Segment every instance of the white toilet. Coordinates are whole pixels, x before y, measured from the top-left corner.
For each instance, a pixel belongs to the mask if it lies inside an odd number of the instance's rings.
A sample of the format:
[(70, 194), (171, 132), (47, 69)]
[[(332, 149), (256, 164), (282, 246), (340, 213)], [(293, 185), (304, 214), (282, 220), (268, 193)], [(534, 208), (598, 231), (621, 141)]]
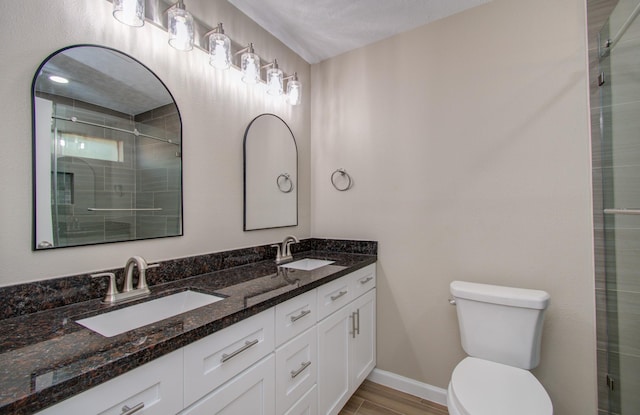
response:
[(458, 281), (450, 283), (450, 290), (456, 305), (463, 349), (469, 355), (455, 367), (448, 387), (447, 402), (450, 415), (553, 415), (553, 408), (550, 398), (540, 383), (528, 370), (538, 366), (540, 355), (540, 344), (544, 312), (550, 301), (550, 295), (543, 291), (514, 288)]

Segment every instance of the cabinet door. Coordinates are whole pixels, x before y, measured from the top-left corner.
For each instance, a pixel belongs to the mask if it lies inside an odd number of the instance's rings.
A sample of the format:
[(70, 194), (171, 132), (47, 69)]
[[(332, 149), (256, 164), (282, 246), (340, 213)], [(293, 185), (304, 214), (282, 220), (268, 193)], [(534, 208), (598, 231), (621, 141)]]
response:
[(355, 337), (351, 336), (350, 359), (350, 368), (351, 392), (355, 391), (366, 378), (376, 365), (376, 290), (374, 289), (360, 297), (352, 303), (351, 309), (354, 314), (356, 332)]
[(318, 413), (322, 415), (336, 415), (346, 403), (350, 396), (349, 365), (349, 347), (352, 324), (352, 316), (350, 307), (345, 307), (332, 314), (318, 324)]
[(318, 320), (321, 320), (342, 307), (346, 305), (355, 298), (353, 295), (353, 284), (349, 274), (336, 280), (332, 281), (317, 288), (317, 296)]
[(157, 415), (174, 414), (182, 409), (182, 368), (183, 354), (182, 350), (178, 350), (152, 361), (91, 389), (42, 411), (38, 415), (84, 415), (89, 414), (114, 415), (126, 412), (125, 406), (131, 409), (142, 406), (135, 414)]
[(317, 394), (317, 388), (318, 387), (314, 386), (297, 402), (283, 415), (318, 415)]
[(376, 286), (376, 264), (371, 264), (348, 275), (351, 281), (353, 291), (354, 295), (353, 298), (356, 298), (367, 292)]
[(276, 350), (276, 410), (277, 414), (283, 414), (310, 389), (315, 385), (317, 377), (317, 344), (316, 327), (314, 327), (288, 342)]
[(256, 364), (207, 395), (182, 412), (180, 414), (199, 415), (275, 415), (275, 391), (274, 387), (275, 365), (275, 359), (273, 354)]
[(302, 294), (287, 301), (276, 305), (275, 310), (275, 330), (276, 346), (279, 346), (315, 325), (317, 318), (317, 306), (316, 289)]
[(264, 357), (273, 352), (274, 348), (274, 310), (271, 308), (202, 339), (188, 345), (184, 349), (184, 405), (188, 406)]

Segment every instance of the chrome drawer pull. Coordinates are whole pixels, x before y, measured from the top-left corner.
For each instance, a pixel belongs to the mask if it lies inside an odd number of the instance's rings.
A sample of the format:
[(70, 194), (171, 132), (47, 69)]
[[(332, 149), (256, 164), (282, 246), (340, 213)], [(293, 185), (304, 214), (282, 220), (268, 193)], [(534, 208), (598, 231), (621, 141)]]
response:
[(311, 365), (311, 361), (306, 361), (308, 362), (302, 362), (300, 368), (296, 370), (293, 370), (289, 373), (291, 374), (291, 378), (295, 378), (296, 377), (308, 367)]
[(334, 301), (347, 294), (347, 292), (346, 290), (338, 293), (337, 295), (333, 296), (330, 297), (331, 300)]
[(354, 312), (353, 311), (349, 317), (351, 318), (352, 331), (351, 329), (350, 333), (355, 340), (356, 337), (356, 320), (355, 322), (356, 317), (356, 313)]
[(365, 284), (374, 279), (372, 278), (374, 277), (370, 276), (362, 280), (360, 280), (360, 283), (364, 285)]
[(257, 344), (260, 340), (256, 339), (252, 341), (246, 341), (244, 346), (241, 347), (233, 352), (229, 354), (223, 354), (221, 360), (223, 363), (229, 360), (248, 349), (253, 346)]
[(311, 313), (311, 310), (302, 310), (301, 313), (295, 316), (290, 316), (291, 322), (294, 322), (307, 315)]
[(144, 408), (144, 402), (140, 402), (140, 403), (131, 408), (125, 405), (122, 408), (122, 410), (121, 415), (130, 415)]

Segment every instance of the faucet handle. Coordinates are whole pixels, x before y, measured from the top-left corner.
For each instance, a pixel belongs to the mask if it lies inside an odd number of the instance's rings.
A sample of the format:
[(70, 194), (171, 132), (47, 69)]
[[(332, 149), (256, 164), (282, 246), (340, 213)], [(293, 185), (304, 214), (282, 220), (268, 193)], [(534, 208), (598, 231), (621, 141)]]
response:
[(272, 244), (271, 247), (273, 247), (277, 248), (277, 252), (275, 261), (277, 265), (278, 264), (282, 261), (282, 253), (280, 244)]
[(90, 277), (92, 278), (109, 277), (109, 283), (108, 287), (107, 292), (103, 301), (103, 303), (114, 303), (118, 292), (116, 282), (115, 274), (110, 272), (106, 272), (104, 273), (91, 274)]
[(153, 268), (157, 268), (160, 267), (160, 263), (152, 263), (154, 264), (149, 264), (147, 265), (147, 269)]

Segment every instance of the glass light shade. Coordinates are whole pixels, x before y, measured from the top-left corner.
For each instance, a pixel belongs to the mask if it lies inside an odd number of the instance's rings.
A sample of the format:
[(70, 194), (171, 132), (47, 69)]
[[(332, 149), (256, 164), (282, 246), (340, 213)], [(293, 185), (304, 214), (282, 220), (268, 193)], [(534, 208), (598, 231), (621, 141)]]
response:
[(267, 70), (267, 93), (271, 95), (278, 96), (283, 94), (283, 71), (276, 67), (272, 67)]
[(113, 16), (120, 22), (127, 25), (135, 27), (140, 27), (144, 25), (145, 5), (144, 0), (113, 0)]
[(169, 44), (176, 49), (183, 51), (188, 51), (193, 48), (194, 38), (194, 25), (192, 15), (184, 9), (177, 7), (173, 7), (168, 12), (168, 22)]
[(226, 69), (230, 67), (231, 63), (231, 50), (230, 39), (226, 35), (219, 33), (210, 34), (209, 43), (210, 64), (217, 69)]
[(260, 82), (260, 58), (254, 53), (248, 52), (244, 52), (241, 57), (241, 61), (242, 81), (249, 84), (254, 84)]
[(288, 100), (291, 105), (299, 105), (301, 102), (301, 83), (296, 79), (288, 81), (287, 86), (287, 96)]

